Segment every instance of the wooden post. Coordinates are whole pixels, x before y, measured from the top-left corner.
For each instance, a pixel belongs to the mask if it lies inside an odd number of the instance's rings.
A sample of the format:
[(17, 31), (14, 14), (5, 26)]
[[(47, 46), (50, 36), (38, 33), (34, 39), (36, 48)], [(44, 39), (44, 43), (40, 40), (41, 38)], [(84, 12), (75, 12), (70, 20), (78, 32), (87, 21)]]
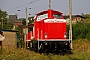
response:
[(70, 20), (70, 35), (71, 45), (71, 49), (73, 49), (72, 46), (72, 0), (69, 0), (69, 8)]

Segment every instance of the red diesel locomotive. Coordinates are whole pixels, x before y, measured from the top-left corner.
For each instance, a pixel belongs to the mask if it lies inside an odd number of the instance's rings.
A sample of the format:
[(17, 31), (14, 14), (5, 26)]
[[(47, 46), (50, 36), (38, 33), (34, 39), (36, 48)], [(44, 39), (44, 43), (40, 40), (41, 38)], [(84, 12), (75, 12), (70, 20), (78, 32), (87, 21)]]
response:
[(33, 27), (32, 31), (29, 31), (27, 35), (27, 36), (31, 38), (28, 39), (27, 37), (27, 40), (30, 40), (30, 48), (35, 50), (45, 52), (55, 51), (59, 51), (63, 50), (61, 51), (68, 50), (70, 49), (71, 41), (72, 40), (65, 38), (67, 37), (66, 34), (66, 21), (63, 16), (61, 12), (50, 9), (49, 10), (43, 11), (37, 14), (34, 18), (34, 24), (28, 25), (28, 29), (29, 28), (33, 26)]

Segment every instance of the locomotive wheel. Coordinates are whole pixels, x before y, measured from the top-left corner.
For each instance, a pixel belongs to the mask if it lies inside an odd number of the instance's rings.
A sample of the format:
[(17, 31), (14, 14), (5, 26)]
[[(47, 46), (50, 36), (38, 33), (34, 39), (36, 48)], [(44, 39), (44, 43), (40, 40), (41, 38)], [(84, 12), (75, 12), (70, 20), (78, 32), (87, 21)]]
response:
[(43, 45), (41, 45), (39, 50), (38, 51), (39, 53), (43, 53), (44, 52), (43, 47)]
[(31, 41), (30, 44), (30, 50), (33, 51), (33, 49), (32, 45), (33, 45)]

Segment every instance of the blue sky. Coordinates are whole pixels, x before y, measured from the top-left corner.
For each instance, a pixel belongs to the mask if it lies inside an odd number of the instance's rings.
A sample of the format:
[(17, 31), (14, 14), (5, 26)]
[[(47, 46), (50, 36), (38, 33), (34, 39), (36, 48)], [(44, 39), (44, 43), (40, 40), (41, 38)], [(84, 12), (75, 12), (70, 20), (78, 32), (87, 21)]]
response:
[[(20, 18), (23, 18), (24, 17), (25, 19), (26, 15), (26, 11), (25, 13), (26, 6), (28, 8), (32, 8), (30, 9), (29, 9), (28, 13), (32, 15), (29, 16), (33, 16), (39, 12), (43, 10), (47, 10), (48, 8), (48, 0), (39, 0), (35, 2), (32, 1), (36, 1), (34, 0), (0, 0), (0, 9), (4, 10), (5, 12), (6, 10), (9, 15), (12, 15), (10, 14), (15, 15), (13, 14), (18, 14), (19, 19)], [(72, 14), (79, 14), (84, 13), (85, 14), (90, 13), (90, 0), (72, 0)], [(68, 13), (69, 15), (69, 0), (51, 0), (51, 8), (55, 10), (61, 11), (62, 13), (67, 15)], [(20, 12), (16, 10), (22, 10)], [(34, 3), (29, 3), (32, 2), (33, 2)]]

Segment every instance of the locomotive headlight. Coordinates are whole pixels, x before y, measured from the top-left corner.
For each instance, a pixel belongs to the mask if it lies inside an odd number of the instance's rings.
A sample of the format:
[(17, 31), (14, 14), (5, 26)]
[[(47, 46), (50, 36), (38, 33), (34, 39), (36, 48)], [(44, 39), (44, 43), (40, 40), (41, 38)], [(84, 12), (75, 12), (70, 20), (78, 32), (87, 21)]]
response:
[(47, 35), (43, 36), (46, 38), (47, 38)]
[(68, 37), (66, 35), (66, 31), (64, 34), (64, 38)]
[(45, 32), (44, 36), (46, 39), (48, 37), (46, 33)]

